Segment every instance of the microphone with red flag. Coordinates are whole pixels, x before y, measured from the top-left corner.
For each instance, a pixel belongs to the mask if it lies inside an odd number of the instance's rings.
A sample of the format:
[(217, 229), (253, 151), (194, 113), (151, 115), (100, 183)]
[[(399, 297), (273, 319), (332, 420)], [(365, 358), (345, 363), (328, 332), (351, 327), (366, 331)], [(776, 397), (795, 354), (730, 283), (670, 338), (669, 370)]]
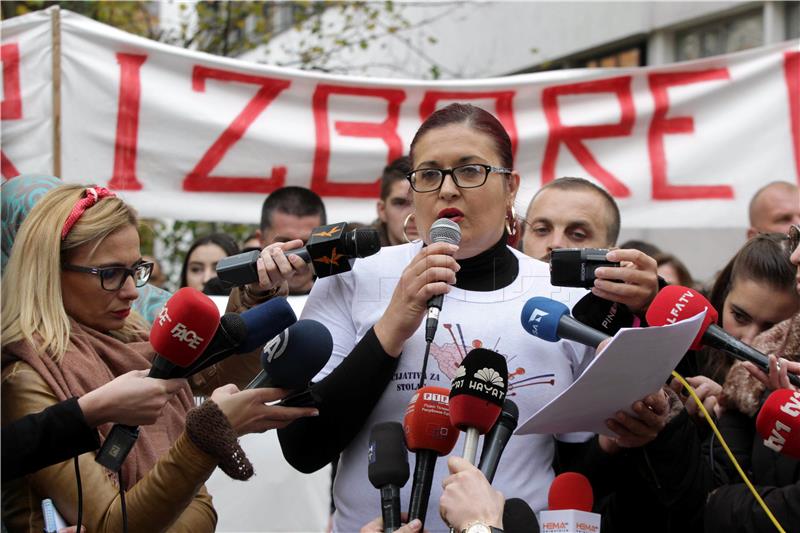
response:
[(419, 519), (424, 527), (436, 461), (438, 457), (448, 455), (454, 447), (460, 433), (450, 422), (448, 390), (442, 387), (426, 386), (419, 389), (412, 398), (407, 408), (403, 423), (407, 449), (416, 454), (416, 462), (410, 497), (408, 520)]
[[(165, 379), (178, 367), (186, 367), (195, 361), (204, 351), (213, 337), (219, 325), (220, 319), (218, 308), (210, 298), (196, 289), (185, 287), (176, 292), (167, 302), (154, 322), (150, 334), (150, 343), (156, 352), (148, 377)], [(137, 427), (115, 424), (95, 457), (97, 462), (113, 471), (118, 471), (138, 438), (139, 431)]]
[[(718, 312), (705, 297), (693, 289), (675, 285), (670, 285), (659, 291), (646, 313), (647, 322), (651, 325), (658, 326), (675, 323), (693, 317), (707, 309), (703, 323), (690, 349), (696, 350), (703, 346), (709, 346), (726, 352), (738, 359), (752, 362), (766, 372), (770, 370), (767, 356), (732, 336), (716, 325), (718, 317)], [(800, 378), (793, 374), (787, 374), (791, 383), (800, 387)]]
[(584, 475), (573, 472), (567, 472), (557, 476), (552, 483), (548, 495), (548, 510), (541, 511), (539, 519), (541, 533), (581, 533), (590, 531), (594, 533), (600, 533), (601, 515), (591, 512), (593, 505), (593, 493), (590, 483)]
[(501, 413), (507, 390), (508, 373), (506, 359), (496, 352), (482, 348), (476, 348), (468, 353), (457, 370), (452, 382), (449, 398), (451, 423), (466, 433), (463, 455), (470, 463), (475, 464), (479, 435), (485, 434), (491, 430)]
[(756, 419), (756, 428), (759, 434), (764, 440), (764, 445), (776, 452), (800, 460), (800, 392), (788, 389), (778, 389), (770, 394), (761, 408)]

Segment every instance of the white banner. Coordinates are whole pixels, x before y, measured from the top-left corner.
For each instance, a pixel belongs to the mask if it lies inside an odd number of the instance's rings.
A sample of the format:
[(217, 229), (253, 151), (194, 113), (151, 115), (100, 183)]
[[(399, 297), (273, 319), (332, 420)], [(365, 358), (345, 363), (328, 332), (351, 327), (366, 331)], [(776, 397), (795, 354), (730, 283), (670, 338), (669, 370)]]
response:
[(514, 145), (516, 167), (523, 181), (517, 207), (521, 211), (541, 184), (560, 176), (586, 176), (607, 188), (618, 199), (626, 227), (745, 227), (749, 197), (761, 186), (776, 179), (800, 183), (800, 41), (691, 62), (644, 68), (567, 70), (491, 79), (448, 81), (389, 80), (334, 76), (266, 66), (190, 51), (139, 38), (67, 11), (60, 12), (60, 34), (51, 29), (51, 10), (2, 22), (2, 174), (9, 178), (19, 173), (52, 173), (54, 167), (52, 38), (60, 36), (61, 176), (67, 182), (98, 183), (121, 192), (145, 216), (258, 223), (263, 197), (283, 184), (309, 187), (324, 197), (332, 220), (372, 221), (382, 167), (404, 153), (423, 118), (451, 101), (471, 102), (493, 112), (507, 128)]

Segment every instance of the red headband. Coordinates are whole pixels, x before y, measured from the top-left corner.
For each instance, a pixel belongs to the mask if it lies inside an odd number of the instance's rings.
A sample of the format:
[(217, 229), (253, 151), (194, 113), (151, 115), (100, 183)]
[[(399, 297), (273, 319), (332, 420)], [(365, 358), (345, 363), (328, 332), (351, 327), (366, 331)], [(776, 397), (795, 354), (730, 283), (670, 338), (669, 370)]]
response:
[(64, 240), (74, 225), (87, 209), (97, 203), (100, 199), (108, 197), (116, 197), (115, 193), (103, 187), (89, 187), (85, 190), (86, 196), (78, 200), (66, 220), (61, 233), (61, 240)]

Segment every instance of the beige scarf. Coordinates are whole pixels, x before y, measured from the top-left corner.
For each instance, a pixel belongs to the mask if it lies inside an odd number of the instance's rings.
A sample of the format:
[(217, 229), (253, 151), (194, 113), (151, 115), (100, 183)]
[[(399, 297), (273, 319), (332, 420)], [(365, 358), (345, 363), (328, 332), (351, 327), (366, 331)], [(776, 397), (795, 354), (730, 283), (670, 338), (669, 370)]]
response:
[[(27, 363), (42, 377), (55, 394), (59, 401), (81, 396), (132, 370), (149, 369), (155, 353), (150, 344), (143, 338), (137, 342), (125, 343), (108, 335), (82, 325), (70, 319), (71, 332), (69, 348), (58, 364), (48, 356), (40, 355), (32, 345), (24, 341), (16, 342), (4, 347), (3, 366), (17, 360)], [(146, 474), (177, 439), (183, 430), (186, 413), (192, 406), (192, 397), (189, 385), (175, 395), (165, 407), (156, 424), (141, 427), (138, 440), (121, 468), (127, 490)], [(103, 441), (113, 425), (105, 424), (97, 428)], [(109, 472), (110, 477), (116, 481), (116, 473)]]

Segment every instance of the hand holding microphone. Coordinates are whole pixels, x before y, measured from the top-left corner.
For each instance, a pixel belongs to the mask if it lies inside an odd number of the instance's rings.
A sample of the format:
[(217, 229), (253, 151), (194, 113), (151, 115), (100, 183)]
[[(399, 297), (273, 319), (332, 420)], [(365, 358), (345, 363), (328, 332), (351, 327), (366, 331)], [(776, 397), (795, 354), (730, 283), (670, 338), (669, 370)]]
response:
[(489, 527), (503, 529), (503, 517), (505, 498), (503, 494), (492, 487), (482, 473), (466, 459), (451, 455), (448, 459), (449, 476), (443, 480), (442, 485), (444, 489), (440, 500), (440, 514), (443, 520), (453, 528), (456, 532), (460, 532), (470, 525), (479, 523)]
[(218, 388), (212, 394), (211, 399), (216, 403), (227, 419), (238, 436), (253, 433), (260, 433), (272, 429), (279, 429), (285, 427), (298, 418), (317, 416), (319, 411), (315, 408), (295, 407), (287, 407), (276, 405), (266, 405), (266, 403), (279, 400), (287, 395), (289, 391), (281, 389), (265, 388), (240, 391), (235, 385), (229, 384)]
[(774, 355), (768, 355), (768, 366), (769, 370), (768, 374), (749, 361), (744, 363), (745, 368), (750, 372), (750, 374), (771, 390), (786, 389), (791, 389), (798, 390), (798, 388), (792, 385), (789, 378), (789, 373), (800, 375), (800, 361), (790, 361), (784, 358), (778, 358)]

